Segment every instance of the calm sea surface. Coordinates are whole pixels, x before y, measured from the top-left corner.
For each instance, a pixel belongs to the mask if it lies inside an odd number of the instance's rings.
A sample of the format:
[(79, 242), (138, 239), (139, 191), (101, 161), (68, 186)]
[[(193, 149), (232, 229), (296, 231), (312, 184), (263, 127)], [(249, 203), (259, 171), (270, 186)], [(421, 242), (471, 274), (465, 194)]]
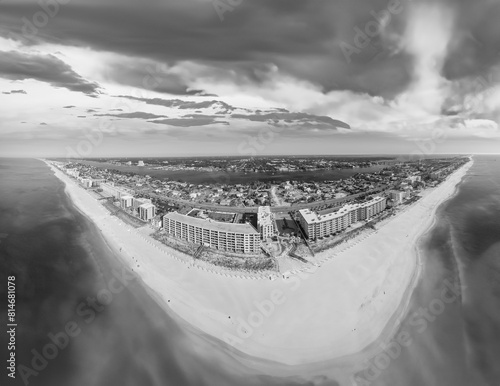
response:
[[(184, 328), (157, 306), (139, 282), (126, 273), (95, 227), (71, 205), (64, 193), (64, 186), (41, 161), (0, 159), (0, 300), (2, 323), (6, 320), (6, 287), (8, 275), (16, 275), (17, 365), (25, 365), (24, 375), (29, 385), (65, 386), (256, 385), (354, 385), (335, 379), (320, 377), (314, 382), (299, 381), (301, 373), (293, 378), (274, 378), (262, 376), (242, 365), (212, 340)], [(376, 362), (383, 368), (365, 378), (363, 384), (404, 386), (441, 385), (500, 385), (500, 212), (500, 158), (480, 156), (476, 161), (456, 196), (440, 209), (437, 223), (429, 235), (423, 259), (424, 272), (412, 299), (410, 310), (401, 327), (411, 338), (411, 343), (387, 363)], [(124, 289), (108, 298), (109, 304), (95, 311), (90, 305), (93, 299), (118, 276), (127, 282)], [(19, 369), (15, 382), (6, 376), (7, 370), (0, 370), (0, 385), (24, 385)], [(68, 327), (68, 323), (80, 332), (68, 340), (54, 338)], [(7, 336), (0, 333), (0, 348), (2, 363), (6, 363)], [(52, 358), (45, 363), (35, 359), (45, 349)], [(61, 347), (52, 352), (50, 334)]]
[(410, 311), (401, 328), (411, 337), (410, 345), (403, 348), (400, 355), (390, 362), (389, 366), (373, 379), (371, 385), (453, 385), (462, 386), (500, 385), (500, 283), (500, 156), (475, 156), (475, 162), (460, 186), (458, 193), (455, 197), (440, 207), (438, 220), (431, 232), (426, 244), (426, 250), (423, 257), (424, 269), (421, 280), (413, 296)]

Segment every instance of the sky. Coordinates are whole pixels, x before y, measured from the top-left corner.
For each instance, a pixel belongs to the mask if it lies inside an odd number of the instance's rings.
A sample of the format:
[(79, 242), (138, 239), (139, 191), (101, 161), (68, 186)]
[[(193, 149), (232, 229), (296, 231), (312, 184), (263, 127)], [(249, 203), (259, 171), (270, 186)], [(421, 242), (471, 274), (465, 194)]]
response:
[(145, 0), (0, 0), (0, 156), (45, 157), (93, 157), (225, 155), (259, 156), (273, 154), (384, 154), (499, 153), (500, 141), (500, 0)]

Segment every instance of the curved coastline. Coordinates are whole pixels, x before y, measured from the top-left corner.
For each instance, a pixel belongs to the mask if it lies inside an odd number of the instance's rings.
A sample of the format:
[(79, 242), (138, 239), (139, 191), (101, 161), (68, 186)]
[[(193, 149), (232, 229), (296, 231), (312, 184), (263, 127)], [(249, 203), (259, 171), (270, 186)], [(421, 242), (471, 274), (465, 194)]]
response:
[[(242, 360), (262, 358), (268, 361), (267, 365), (259, 360), (252, 360), (268, 372), (293, 373), (297, 368), (320, 369), (326, 362), (351, 363), (369, 357), (379, 349), (381, 342), (391, 338), (407, 311), (411, 296), (421, 272), (420, 242), (434, 225), (437, 209), (457, 192), (459, 183), (471, 165), (470, 161), (438, 187), (426, 193), (424, 197), (405, 211), (391, 220), (397, 222), (400, 217), (419, 208), (424, 219), (410, 240), (403, 240), (402, 247), (412, 245), (405, 261), (386, 259), (382, 268), (376, 270), (377, 280), (367, 285), (345, 278), (335, 285), (328, 284), (328, 291), (324, 295), (334, 297), (330, 302), (317, 298), (323, 293), (315, 288), (328, 281), (327, 274), (332, 274), (332, 279), (339, 278), (339, 269), (363, 268), (363, 260), (357, 262), (358, 266), (346, 264), (344, 260), (351, 258), (367, 244), (376, 250), (371, 261), (387, 252), (392, 247), (386, 240), (381, 244), (374, 241), (379, 233), (386, 233), (390, 224), (384, 224), (380, 229), (361, 240), (355, 240), (340, 252), (324, 251), (320, 257), (322, 267), (309, 274), (297, 275), (289, 279), (271, 282), (262, 280), (243, 280), (237, 277), (221, 276), (189, 266), (185, 263), (165, 256), (153, 242), (146, 243), (143, 236), (131, 229), (109, 214), (97, 201), (58, 170), (52, 167), (54, 174), (66, 184), (65, 191), (78, 209), (98, 226), (106, 240), (127, 266), (137, 272), (145, 286), (169, 314), (175, 314), (180, 322), (184, 321), (203, 333), (227, 343), (235, 348)], [(255, 312), (256, 303), (264, 304), (275, 290), (281, 291), (286, 300), (282, 305), (276, 305), (273, 313), (257, 328), (245, 337), (238, 333), (237, 318), (249, 323), (248, 316)], [(346, 316), (337, 333), (330, 330), (336, 326), (311, 320), (317, 329), (311, 332), (310, 347), (303, 347), (308, 341), (307, 337), (294, 342), (294, 334), (308, 332), (306, 321), (280, 332), (276, 330), (290, 322), (290, 318), (299, 318), (303, 313), (329, 320), (337, 314), (334, 309), (324, 310), (325, 306), (335, 308)], [(347, 299), (339, 293), (341, 289), (348, 292), (355, 292), (355, 306), (350, 306)], [(427, 208), (420, 201), (431, 201), (427, 197), (436, 192), (442, 192), (433, 200), (438, 204)], [(380, 293), (374, 293), (381, 288), (387, 289), (390, 300), (384, 300)], [(156, 248), (155, 257), (139, 257), (141, 250), (148, 254)], [(332, 335), (325, 346), (322, 341), (321, 334)], [(385, 268), (389, 269), (385, 276), (379, 272)], [(319, 305), (311, 304), (312, 300), (321, 300)], [(224, 333), (229, 331), (234, 344)], [(128, 234), (132, 240), (124, 240), (123, 236)], [(404, 274), (395, 280), (391, 275)], [(398, 269), (392, 268), (391, 263), (397, 263)], [(205, 295), (199, 295), (200, 288), (205, 291)], [(365, 291), (373, 291), (371, 298)], [(391, 228), (398, 228), (394, 222)]]
[(401, 302), (379, 337), (368, 346), (356, 354), (344, 357), (345, 363), (355, 364), (349, 369), (353, 374), (366, 368), (366, 363), (370, 360), (374, 358), (380, 353), (384, 351), (384, 347), (392, 341), (398, 331), (402, 320), (407, 318), (413, 292), (419, 284), (424, 267), (424, 263), (422, 257), (426, 243), (437, 223), (439, 213), (445, 206), (450, 201), (458, 194), (460, 186), (467, 173), (474, 163), (473, 157), (470, 157), (471, 162), (467, 163), (463, 168), (455, 172), (457, 181), (453, 186), (453, 191), (447, 196), (443, 196), (439, 204), (435, 206), (430, 214), (430, 223), (426, 231), (422, 232), (414, 244), (413, 249), (416, 260), (416, 265), (409, 284), (406, 288)]

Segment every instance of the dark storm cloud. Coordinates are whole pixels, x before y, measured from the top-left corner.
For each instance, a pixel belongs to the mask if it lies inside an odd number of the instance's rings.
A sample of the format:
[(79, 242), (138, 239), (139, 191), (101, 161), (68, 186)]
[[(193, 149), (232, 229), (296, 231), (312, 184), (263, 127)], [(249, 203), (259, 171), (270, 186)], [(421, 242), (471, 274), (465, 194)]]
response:
[(0, 51), (0, 77), (12, 80), (21, 80), (32, 79), (48, 83), (55, 87), (62, 87), (74, 91), (81, 92), (88, 95), (95, 95), (99, 87), (96, 83), (87, 81), (75, 72), (73, 71), (71, 67), (53, 55), (37, 55), (11, 51)]
[[(280, 71), (315, 83), (325, 91), (336, 89), (346, 89), (365, 91), (375, 94), (393, 94), (409, 81), (407, 66), (412, 63), (402, 54), (382, 55), (381, 63), (373, 68), (370, 76), (360, 77), (367, 68), (372, 68), (373, 53), (364, 50), (349, 63), (339, 46), (341, 41), (352, 43), (355, 36), (354, 26), (358, 25), (362, 28), (372, 17), (370, 11), (382, 11), (387, 5), (387, 0), (343, 0), (339, 1), (319, 0), (315, 1), (293, 0), (260, 0), (244, 1), (221, 21), (211, 1), (185, 0), (172, 0), (165, 2), (150, 0), (138, 2), (116, 0), (94, 1), (73, 0), (44, 26), (30, 41), (47, 41), (61, 44), (89, 46), (94, 49), (115, 52), (138, 58), (146, 58), (161, 63), (177, 63), (181, 61), (194, 61), (223, 69), (232, 76), (238, 76), (257, 83), (269, 78), (270, 65), (277, 67)], [(20, 22), (22, 17), (28, 18), (41, 8), (34, 0), (30, 3), (4, 5), (0, 18), (4, 37), (11, 33), (22, 34), (23, 29), (30, 30)], [(164, 92), (175, 93), (198, 92), (201, 90), (187, 90), (182, 80), (171, 77), (166, 79)], [(401, 25), (395, 18), (389, 27), (399, 30)], [(140, 74), (132, 76), (134, 83), (142, 84)], [(120, 82), (127, 72), (113, 76)]]
[(185, 127), (202, 126), (214, 124), (223, 124), (228, 125), (229, 123), (225, 121), (219, 121), (215, 119), (211, 118), (172, 118), (168, 119), (154, 120), (148, 122), (159, 124), (169, 125), (172, 126)]
[(444, 69), (444, 75), (449, 79), (459, 79), (464, 77), (483, 74), (496, 64), (500, 63), (500, 23), (497, 22), (500, 18), (500, 2), (496, 1), (484, 0), (471, 1), (465, 0), (449, 0), (443, 2), (449, 6), (451, 11), (456, 13), (456, 25), (450, 46), (450, 51), (447, 58)]
[[(257, 84), (267, 79), (273, 66), (283, 72), (314, 83), (325, 91), (343, 89), (390, 97), (400, 92), (411, 80), (413, 59), (395, 46), (394, 42), (377, 36), (370, 39), (369, 44), (347, 59), (340, 47), (341, 43), (354, 44), (358, 28), (362, 30), (388, 7), (389, 0), (314, 0), (246, 0), (223, 15), (222, 22), (214, 7), (214, 1), (182, 0), (157, 1), (107, 0), (74, 0), (60, 7), (59, 12), (40, 27), (32, 24), (34, 15), (42, 10), (36, 0), (20, 2), (4, 1), (0, 7), (0, 34), (32, 44), (42, 41), (89, 47), (172, 65), (181, 61), (194, 61), (212, 66), (215, 77), (239, 77)], [(444, 73), (447, 78), (454, 79), (481, 71), (499, 61), (496, 55), (500, 45), (500, 5), (498, 1), (482, 0), (436, 0), (427, 3), (447, 5), (456, 15), (457, 22), (449, 55), (446, 59)], [(406, 17), (412, 6), (424, 1), (401, 0), (401, 12), (392, 15), (385, 29), (392, 35), (401, 37), (406, 27)], [(203, 90), (190, 90), (181, 78), (171, 74), (165, 75), (158, 91), (177, 95), (200, 94)], [(144, 75), (142, 70), (122, 64), (110, 77), (116, 81), (147, 88), (143, 83)]]
[(8, 95), (11, 94), (26, 94), (28, 93), (24, 90), (12, 90), (8, 92), (4, 92), (2, 93)]
[(120, 97), (143, 102), (150, 105), (154, 105), (172, 108), (187, 109), (199, 109), (214, 108), (219, 109), (219, 112), (228, 113), (234, 110), (235, 108), (224, 102), (215, 100), (197, 102), (195, 101), (186, 101), (178, 99), (147, 98), (132, 97), (124, 95)]
[(105, 116), (121, 118), (143, 119), (145, 120), (159, 118), (165, 118), (165, 116), (158, 115), (150, 113), (142, 112), (132, 112), (132, 113), (110, 114), (94, 114), (94, 116), (101, 116), (99, 117)]
[[(334, 129), (341, 128), (350, 129), (349, 125), (341, 121), (335, 120), (327, 116), (321, 116), (304, 113), (290, 112), (285, 109), (276, 109), (273, 111), (265, 111), (257, 110), (253, 112), (248, 109), (243, 109), (249, 114), (234, 113), (238, 108), (230, 105), (222, 101), (213, 100), (197, 102), (195, 101), (185, 101), (177, 99), (144, 98), (121, 96), (122, 97), (143, 102), (147, 104), (181, 109), (185, 110), (190, 109), (199, 112), (204, 110), (211, 109), (215, 114), (228, 115), (228, 118), (258, 122), (265, 122), (269, 124), (285, 123), (289, 124), (309, 126), (319, 125), (321, 127)], [(199, 122), (209, 122), (213, 116), (202, 114), (193, 114), (185, 116), (202, 120)], [(113, 115), (120, 117), (139, 117), (136, 115), (141, 114), (147, 117), (147, 113), (138, 113), (123, 114)]]
[(169, 73), (167, 66), (154, 62), (141, 60), (125, 62), (111, 62), (113, 70), (107, 73), (107, 78), (119, 84), (132, 86), (161, 93), (174, 95), (197, 96), (217, 96), (212, 94), (209, 94), (202, 90), (190, 89), (184, 80), (177, 74)]
[(197, 114), (188, 114), (181, 116), (184, 118), (219, 118), (219, 116), (215, 115)]
[(477, 114), (482, 110), (481, 107), (485, 107), (489, 98), (492, 97), (496, 87), (500, 82), (500, 64), (486, 71), (478, 71), (473, 75), (468, 76), (454, 82), (451, 86), (451, 90), (450, 94), (443, 104), (442, 109), (442, 114), (447, 115), (456, 115), (465, 113), (472, 117), (478, 118)]
[(251, 121), (264, 122), (271, 124), (276, 124), (282, 121), (289, 124), (308, 126), (318, 125), (333, 129), (341, 128), (350, 129), (349, 125), (341, 121), (335, 120), (327, 116), (317, 116), (304, 113), (276, 112), (271, 113), (257, 114), (233, 114), (231, 118), (242, 119), (246, 119)]

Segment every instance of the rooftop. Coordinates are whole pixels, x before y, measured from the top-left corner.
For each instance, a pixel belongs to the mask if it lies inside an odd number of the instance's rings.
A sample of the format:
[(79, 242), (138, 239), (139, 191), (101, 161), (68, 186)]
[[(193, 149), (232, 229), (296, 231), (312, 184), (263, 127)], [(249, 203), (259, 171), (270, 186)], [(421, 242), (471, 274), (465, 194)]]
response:
[(214, 221), (210, 219), (204, 219), (192, 217), (175, 212), (170, 212), (163, 217), (169, 219), (182, 222), (191, 225), (208, 229), (231, 233), (255, 234), (259, 234), (254, 227), (249, 224), (244, 224), (226, 223)]
[(299, 212), (308, 224), (313, 223), (320, 223), (332, 219), (340, 217), (356, 209), (370, 206), (379, 202), (381, 202), (386, 199), (383, 197), (376, 197), (371, 200), (366, 202), (353, 204), (347, 204), (338, 209), (331, 212), (330, 211), (314, 212), (308, 209), (299, 210)]
[(259, 226), (262, 225), (272, 225), (272, 217), (271, 210), (269, 206), (260, 206), (258, 209), (258, 222)]

